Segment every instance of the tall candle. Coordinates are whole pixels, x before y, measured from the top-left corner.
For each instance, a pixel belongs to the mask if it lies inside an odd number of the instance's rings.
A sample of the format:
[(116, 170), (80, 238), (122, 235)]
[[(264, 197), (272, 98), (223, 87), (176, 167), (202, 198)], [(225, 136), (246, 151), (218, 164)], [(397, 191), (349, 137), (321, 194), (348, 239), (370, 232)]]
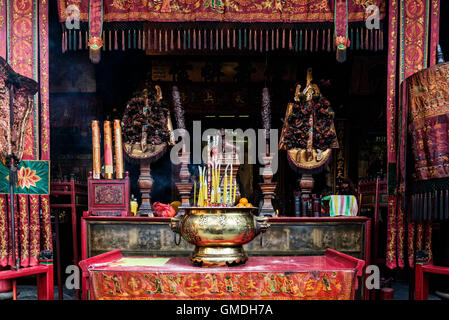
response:
[(230, 170), (229, 183), (229, 203), (230, 201), (229, 205), (233, 206), (232, 199), (232, 190), (233, 178), (232, 180), (233, 176), (233, 165), (231, 162), (230, 166)]
[(108, 179), (112, 179), (113, 177), (113, 169), (112, 148), (112, 132), (111, 125), (110, 121), (105, 121), (104, 124), (104, 156), (105, 178)]
[(120, 120), (114, 120), (114, 125), (115, 155), (115, 173), (116, 179), (123, 179), (124, 166), (123, 157), (122, 135)]
[(99, 125), (98, 121), (94, 120), (93, 122), (92, 120), (92, 144), (93, 156), (92, 154), (93, 162), (93, 178), (96, 179), (100, 179), (101, 169), (101, 160), (100, 139), (100, 132)]

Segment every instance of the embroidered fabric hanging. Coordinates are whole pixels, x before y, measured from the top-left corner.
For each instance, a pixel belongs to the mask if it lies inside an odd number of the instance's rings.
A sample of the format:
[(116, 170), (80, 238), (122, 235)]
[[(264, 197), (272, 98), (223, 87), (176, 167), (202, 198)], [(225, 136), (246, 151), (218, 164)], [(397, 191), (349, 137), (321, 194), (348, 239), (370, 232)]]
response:
[(350, 41), (348, 37), (348, 4), (347, 0), (336, 0), (335, 3), (334, 17), (335, 33), (334, 32), (336, 47), (336, 57), (337, 61), (341, 63), (346, 61), (346, 55), (347, 49), (350, 45)]
[(89, 39), (88, 43), (89, 49), (89, 54), (90, 60), (94, 63), (98, 63), (101, 58), (101, 49), (104, 45), (102, 38), (103, 30), (103, 0), (89, 0)]
[[(33, 97), (38, 89), (38, 84), (33, 80), (17, 74), (12, 69), (2, 57), (0, 57), (0, 158), (2, 163), (6, 165), (6, 159), (9, 155), (14, 154), (18, 163), (21, 161), (23, 156), (26, 131), (26, 126), (33, 107)], [(20, 88), (14, 88), (17, 86), (13, 84), (13, 96), (14, 114), (11, 118), (9, 101), (9, 91), (7, 86), (8, 78), (10, 82), (14, 80), (16, 84), (20, 84)], [(13, 120), (11, 126), (11, 119)]]

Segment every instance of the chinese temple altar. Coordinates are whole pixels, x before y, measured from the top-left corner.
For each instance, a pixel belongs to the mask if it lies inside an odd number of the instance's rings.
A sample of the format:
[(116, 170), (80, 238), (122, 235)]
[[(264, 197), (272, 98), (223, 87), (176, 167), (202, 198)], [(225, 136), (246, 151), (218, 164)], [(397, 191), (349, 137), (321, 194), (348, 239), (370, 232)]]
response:
[[(63, 299), (68, 291), (73, 299), (110, 300), (234, 299), (249, 300), (393, 300), (396, 283), (406, 283), (408, 300), (445, 297), (449, 264), (449, 171), (447, 167), (448, 80), (449, 65), (444, 62), (444, 54), (449, 51), (449, 36), (442, 27), (449, 12), (449, 4), (438, 0), (233, 0), (60, 0), (54, 1), (12, 0), (0, 2), (0, 130), (4, 131), (0, 143), (0, 297), (20, 299), (21, 284), (37, 284), (38, 299)], [(67, 268), (78, 271), (81, 277), (67, 288)], [(366, 286), (373, 266), (378, 273), (378, 287)]]

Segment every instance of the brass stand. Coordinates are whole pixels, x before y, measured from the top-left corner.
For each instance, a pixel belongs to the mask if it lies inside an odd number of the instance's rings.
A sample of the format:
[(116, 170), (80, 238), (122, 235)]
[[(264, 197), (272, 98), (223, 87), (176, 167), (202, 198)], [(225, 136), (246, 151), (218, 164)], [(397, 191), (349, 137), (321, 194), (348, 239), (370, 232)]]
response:
[(138, 180), (138, 184), (140, 189), (142, 202), (138, 210), (138, 215), (143, 216), (147, 216), (152, 217), (154, 216), (151, 201), (151, 194), (153, 186), (154, 181), (151, 175), (150, 171), (150, 167), (151, 159), (142, 159), (140, 165), (140, 175)]
[(271, 156), (265, 156), (263, 160), (266, 164), (263, 173), (263, 183), (259, 183), (263, 196), (263, 203), (261, 208), (259, 211), (259, 216), (269, 216), (273, 217), (276, 215), (273, 207), (272, 200), (274, 197), (275, 191), (277, 186), (277, 182), (272, 183), (273, 173), (271, 167), (271, 162), (274, 158)]
[(190, 158), (190, 152), (183, 152), (181, 157), (181, 167), (179, 175), (180, 179), (180, 182), (176, 182), (175, 184), (178, 190), (179, 195), (181, 199), (181, 204), (179, 208), (178, 215), (184, 215), (184, 207), (190, 207), (190, 199), (191, 191), (194, 184), (190, 182), (190, 174), (188, 168), (188, 162)]

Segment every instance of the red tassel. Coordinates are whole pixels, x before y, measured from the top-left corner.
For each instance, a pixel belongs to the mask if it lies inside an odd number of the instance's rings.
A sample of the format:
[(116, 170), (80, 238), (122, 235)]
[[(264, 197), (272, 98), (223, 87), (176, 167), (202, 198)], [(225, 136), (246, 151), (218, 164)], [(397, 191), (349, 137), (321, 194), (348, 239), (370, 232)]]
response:
[(215, 33), (216, 38), (215, 45), (215, 49), (218, 50), (219, 48), (219, 31), (220, 30), (216, 29), (216, 35)]
[(159, 50), (161, 53), (162, 49), (162, 32), (163, 31), (159, 30), (159, 45), (158, 43), (159, 47)]
[(207, 33), (205, 29), (203, 32), (203, 38), (204, 42), (203, 40), (204, 45), (204, 49), (207, 49)]
[(88, 43), (89, 39), (88, 38), (88, 33), (86, 30), (85, 35), (85, 49), (88, 49), (89, 48)]
[(61, 48), (63, 53), (65, 53), (66, 49), (65, 46), (65, 42), (66, 32), (63, 32), (62, 35), (62, 39)]
[(202, 43), (201, 30), (198, 30), (198, 49), (201, 50), (202, 48)]
[(312, 53), (314, 50), (314, 38), (313, 40), (314, 34), (314, 30), (311, 30), (310, 35), (310, 44), (309, 49)]
[(263, 52), (263, 32), (264, 31), (260, 30), (260, 35), (258, 36), (260, 36), (259, 51), (262, 52)]
[(384, 48), (384, 40), (383, 36), (384, 38), (383, 30), (380, 30), (380, 40), (379, 42), (380, 46), (380, 50), (383, 50)]
[(233, 29), (233, 48), (237, 47), (236, 46), (236, 31), (237, 30)]
[(210, 30), (210, 50), (213, 50), (213, 30)]
[(177, 41), (177, 49), (180, 50), (181, 48), (181, 35), (180, 30), (178, 30)]
[(330, 42), (330, 34), (331, 32), (329, 28), (327, 34), (328, 34), (327, 41), (327, 50), (328, 52), (332, 51), (330, 49), (331, 40)]
[(320, 30), (316, 29), (316, 37), (315, 42), (316, 40), (315, 47), (315, 51), (318, 51), (319, 47), (319, 31)]
[(193, 49), (196, 49), (196, 29), (194, 29), (193, 32)]
[(83, 32), (79, 31), (79, 35), (78, 48), (80, 51), (82, 48), (82, 33)]
[(114, 33), (114, 50), (118, 50), (117, 34), (117, 30), (115, 30)]
[(282, 49), (285, 49), (285, 29), (283, 29), (282, 32)]
[(252, 50), (252, 31), (250, 28), (249, 33), (249, 50)]
[(257, 30), (254, 30), (254, 50), (257, 51)]
[(165, 50), (167, 53), (168, 49), (168, 33), (166, 29), (165, 31), (164, 40), (164, 44)]
[(292, 38), (292, 31), (290, 28), (289, 33), (289, 50), (292, 50), (293, 49)]
[(310, 51), (313, 52), (314, 50), (314, 40), (315, 34), (314, 30), (311, 30), (311, 32), (310, 37), (311, 35), (310, 44)]
[(227, 48), (230, 48), (230, 31), (231, 30), (227, 29)]
[(274, 48), (274, 38), (275, 38), (274, 34), (274, 30), (272, 28), (271, 33), (271, 49), (273, 52)]
[(221, 38), (220, 43), (222, 51), (224, 47), (224, 33), (222, 28), (221, 30)]

